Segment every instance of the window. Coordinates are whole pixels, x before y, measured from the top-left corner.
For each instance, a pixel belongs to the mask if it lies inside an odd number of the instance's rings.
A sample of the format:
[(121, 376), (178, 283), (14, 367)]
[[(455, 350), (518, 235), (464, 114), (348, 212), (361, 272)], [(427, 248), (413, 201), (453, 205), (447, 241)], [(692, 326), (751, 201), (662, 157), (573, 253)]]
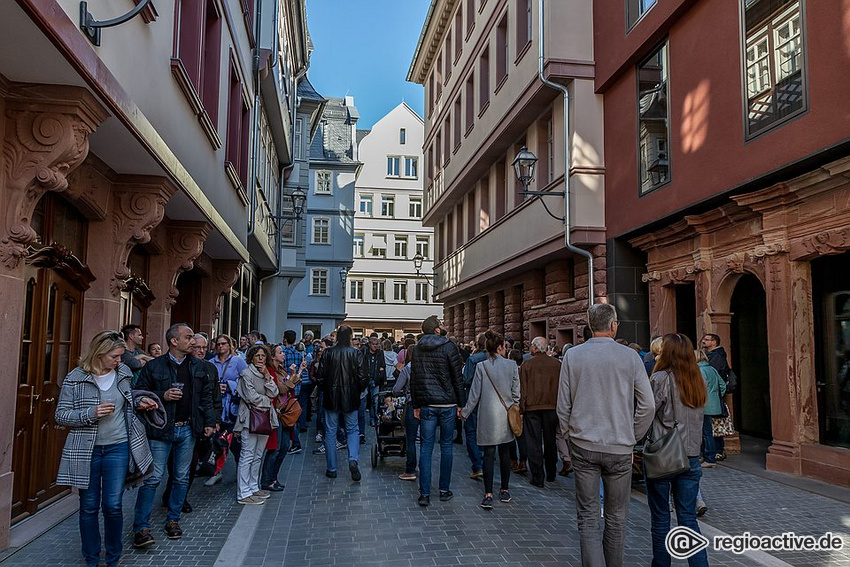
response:
[(399, 133), (399, 143), (402, 145), (406, 144), (406, 129), (404, 128), (400, 128)]
[(303, 119), (297, 118), (295, 125), (295, 133), (293, 145), (294, 157), (297, 160), (302, 159), (302, 139)]
[(227, 122), (226, 157), (225, 165), (232, 183), (236, 186), (242, 183), (242, 190), (247, 191), (248, 167), (249, 156), (250, 112), (242, 88), (242, 83), (234, 66), (231, 61)]
[(400, 177), (400, 156), (387, 156), (387, 177)]
[(461, 144), (461, 139), (462, 137), (461, 132), (462, 114), (461, 97), (458, 96), (454, 104), (453, 114), (454, 128), (454, 151), (458, 150)]
[(280, 228), (282, 241), (282, 244), (287, 245), (297, 245), (297, 221), (293, 219), (285, 221)]
[(371, 239), (371, 256), (378, 258), (387, 258), (387, 250), (386, 235), (373, 235)]
[(403, 235), (396, 235), (394, 239), (395, 243), (394, 255), (398, 258), (407, 258), (408, 240), (407, 236)]
[(747, 0), (744, 5), (746, 26), (745, 78), (747, 94), (747, 135), (753, 136), (805, 109), (807, 104), (804, 85), (804, 43), (800, 0)]
[(496, 38), (496, 88), (506, 79), (508, 72), (508, 65), (509, 57), (508, 52), (509, 48), (508, 43), (508, 18), (506, 13), (497, 27)]
[(455, 60), (458, 59), (462, 51), (463, 34), (462, 25), (463, 14), (462, 13), (462, 8), (458, 6), (455, 16), (454, 34), (455, 44)]
[(467, 12), (466, 16), (467, 20), (467, 35), (471, 32), (474, 27), (475, 21), (475, 0), (466, 0), (466, 4)]
[(332, 194), (331, 173), (330, 171), (323, 171), (321, 170), (316, 172), (316, 177), (315, 194)]
[(666, 43), (638, 66), (638, 101), (639, 123), (638, 139), (639, 155), (639, 180), (641, 194), (670, 182), (669, 129), (669, 118), (667, 101), (668, 84), (667, 45)]
[(656, 0), (626, 0), (627, 18), (627, 29), (630, 30), (643, 16), (646, 12), (656, 4)]
[(364, 234), (355, 234), (353, 240), (353, 257), (363, 257), (364, 253)]
[(479, 114), (482, 114), (486, 109), (489, 103), (490, 86), (489, 75), (489, 69), (490, 65), (489, 56), (489, 45), (483, 51), (480, 57), (479, 64)]
[(532, 35), (531, 29), (532, 25), (532, 0), (516, 0), (516, 13), (517, 17), (516, 28), (516, 39), (517, 43), (516, 52), (518, 55), (526, 46), (531, 41)]
[(176, 56), (172, 61), (172, 68), (187, 95), (193, 91), (200, 100), (202, 107), (198, 113), (209, 123), (215, 132), (218, 122), (221, 57), (221, 17), (213, 0), (180, 0), (179, 5), (179, 28), (176, 35)]
[(428, 80), (427, 98), (428, 100), (428, 111), (429, 115), (433, 110), (435, 102), (435, 89), (434, 82), (435, 73), (431, 73)]
[(416, 253), (419, 254), (426, 260), (430, 259), (430, 245), (428, 236), (416, 236)]
[(428, 282), (416, 282), (415, 287), (415, 301), (420, 302), (428, 302), (429, 299), (428, 294)]
[(373, 196), (370, 194), (361, 194), (360, 197), (359, 208), (359, 212), (364, 215), (372, 216), (373, 208)]
[(407, 301), (407, 282), (401, 281), (396, 281), (393, 285), (393, 297), (394, 301), (405, 302)]
[(323, 217), (315, 217), (313, 220), (313, 228), (312, 232), (313, 236), (312, 243), (323, 245), (330, 244), (330, 219)]
[(446, 66), (445, 81), (447, 84), (451, 74), (453, 66), (449, 63), (453, 60), (451, 59), (452, 41), (452, 34), (451, 29), (449, 29), (446, 36), (444, 47)]
[(394, 209), (395, 197), (392, 195), (381, 195), (381, 215), (385, 217), (394, 217)]
[(418, 157), (407, 156), (404, 159), (405, 168), (404, 166), (404, 177), (414, 179), (418, 179)]
[(328, 270), (326, 269), (315, 268), (311, 270), (311, 290), (310, 295), (328, 295)]
[(409, 216), (412, 218), (421, 218), (422, 214), (422, 197), (411, 197), (409, 201)]
[(349, 285), (350, 289), (350, 299), (354, 301), (363, 301), (364, 282), (361, 280), (351, 280)]
[(466, 106), (465, 121), (465, 128), (467, 133), (473, 128), (474, 122), (474, 106), (475, 108), (474, 99), (474, 72), (469, 75), (466, 83), (465, 102)]
[(449, 116), (448, 115), (444, 121), (443, 131), (444, 137), (444, 147), (443, 164), (444, 166), (448, 164), (450, 160), (451, 152), (451, 125)]
[(385, 301), (385, 281), (372, 281), (372, 301)]

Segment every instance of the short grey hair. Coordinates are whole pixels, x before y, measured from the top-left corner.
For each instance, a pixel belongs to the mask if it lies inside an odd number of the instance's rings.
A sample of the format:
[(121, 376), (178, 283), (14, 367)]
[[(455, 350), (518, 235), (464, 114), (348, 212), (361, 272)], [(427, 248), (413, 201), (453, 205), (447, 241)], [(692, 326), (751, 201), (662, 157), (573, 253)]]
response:
[(613, 305), (606, 303), (599, 303), (590, 307), (587, 312), (588, 324), (593, 332), (606, 332), (610, 331), (613, 324), (617, 319), (617, 312)]
[(542, 352), (545, 352), (547, 347), (547, 341), (544, 337), (539, 336), (532, 339), (531, 344), (533, 346)]
[(203, 340), (205, 343), (205, 347), (208, 342), (209, 342), (206, 336), (202, 333), (195, 333), (193, 337), (196, 342), (199, 340)]

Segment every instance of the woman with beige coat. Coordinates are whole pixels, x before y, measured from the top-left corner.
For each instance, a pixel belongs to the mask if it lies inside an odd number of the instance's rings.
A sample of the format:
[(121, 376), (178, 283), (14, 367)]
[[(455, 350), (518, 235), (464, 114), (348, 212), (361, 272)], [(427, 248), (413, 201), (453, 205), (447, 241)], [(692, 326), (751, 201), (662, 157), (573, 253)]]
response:
[(279, 395), (279, 389), (267, 367), (269, 356), (267, 348), (260, 343), (250, 347), (245, 355), (249, 366), (242, 371), (238, 382), (237, 391), (241, 399), (234, 431), (241, 433), (242, 445), (241, 455), (238, 465), (237, 488), (237, 498), (239, 504), (263, 504), (265, 499), (270, 496), (270, 492), (260, 489), (259, 482), (264, 450), (269, 435), (251, 432), (251, 407), (268, 411), (272, 430), (278, 427), (278, 418), (271, 401)]
[(495, 332), (488, 330), (485, 334), (485, 348), (488, 354), (488, 358), (477, 364), (467, 402), (461, 413), (462, 418), (466, 419), (478, 405), (477, 444), (484, 450), (483, 463), (483, 475), (485, 495), (480, 507), (492, 510), (495, 459), (497, 451), (499, 455), (501, 490), (499, 500), (505, 504), (512, 500), (508, 489), (511, 470), (509, 448), (516, 438), (510, 427), (506, 406), (520, 403), (520, 382), (517, 364), (512, 360), (504, 358), (506, 350), (503, 336)]

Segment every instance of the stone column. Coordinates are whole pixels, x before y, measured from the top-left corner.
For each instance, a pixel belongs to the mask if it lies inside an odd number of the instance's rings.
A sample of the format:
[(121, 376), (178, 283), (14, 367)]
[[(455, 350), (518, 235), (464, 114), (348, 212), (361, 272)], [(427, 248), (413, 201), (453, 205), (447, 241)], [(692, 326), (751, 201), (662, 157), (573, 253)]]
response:
[(505, 291), (504, 304), (504, 328), (506, 336), (510, 336), (516, 340), (520, 340), (522, 336), (523, 324), (522, 298), (523, 292), (523, 286), (514, 286)]
[(212, 260), (210, 268), (211, 275), (203, 280), (201, 286), (201, 298), (200, 303), (201, 321), (200, 328), (195, 331), (205, 332), (209, 334), (211, 338), (218, 332), (216, 326), (221, 309), (222, 298), (232, 287), (238, 279), (242, 262), (238, 260)]
[(473, 340), (481, 333), (485, 332), (488, 328), (489, 320), (489, 295), (478, 296), (476, 300), (476, 312), (475, 333), (472, 339)]
[(476, 305), (474, 300), (466, 302), (464, 323), (463, 342), (469, 342), (474, 340), (476, 318)]
[(454, 335), (458, 340), (462, 341), (463, 339), (464, 326), (465, 312), (465, 303), (459, 303), (454, 306), (454, 314), (455, 318), (454, 320), (453, 331)]
[(454, 315), (454, 306), (447, 306), (444, 308), (443, 319), (443, 323), (448, 332), (449, 336), (455, 336)]
[(800, 443), (818, 443), (817, 399), (813, 355), (815, 351), (813, 339), (814, 334), (810, 265), (806, 262), (792, 262), (786, 253), (766, 254), (766, 291), (768, 323), (771, 422), (773, 439), (766, 458), (767, 469), (801, 475)]
[(163, 342), (163, 348), (167, 348), (164, 342), (165, 332), (171, 324), (171, 308), (175, 303), (178, 292), (175, 284), (180, 273), (192, 269), (195, 261), (203, 251), (204, 244), (211, 230), (209, 224), (202, 222), (177, 221), (160, 224), (157, 228), (155, 239), (162, 253), (151, 258), (150, 271), (150, 286), (156, 298), (148, 310), (147, 334), (150, 341)]
[(572, 267), (569, 261), (563, 260), (559, 260), (547, 264), (545, 268), (545, 302), (549, 305), (553, 305), (562, 300), (569, 299), (572, 295)]
[(130, 275), (127, 263), (132, 247), (150, 242), (152, 230), (163, 220), (167, 201), (176, 192), (176, 187), (164, 177), (122, 176), (112, 185), (108, 215), (105, 220), (89, 224), (88, 247), (98, 253), (89, 255), (88, 259), (90, 268), (97, 278), (85, 297), (83, 336), (84, 343), (97, 332), (104, 329), (117, 329), (121, 326), (120, 293), (126, 286), (125, 282)]
[(29, 245), (36, 241), (37, 236), (30, 223), (38, 201), (48, 191), (67, 192), (68, 186), (67, 175), (82, 163), (88, 153), (90, 136), (109, 115), (87, 90), (81, 87), (11, 84), (0, 78), (0, 129), (3, 133), (2, 148), (3, 165), (0, 171), (0, 201), (2, 205), (0, 216), (0, 263), (4, 267), (0, 281), (0, 310), (3, 327), (8, 333), (7, 340), (0, 342), (0, 357), (7, 362), (0, 371), (0, 444), (4, 449), (5, 458), (0, 461), (0, 549), (8, 548), (13, 480), (12, 462), (18, 364), (20, 357), (20, 331), (22, 327), (24, 286), (23, 271)]
[(504, 291), (497, 291), (489, 295), (489, 327), (499, 333), (504, 334), (505, 302)]

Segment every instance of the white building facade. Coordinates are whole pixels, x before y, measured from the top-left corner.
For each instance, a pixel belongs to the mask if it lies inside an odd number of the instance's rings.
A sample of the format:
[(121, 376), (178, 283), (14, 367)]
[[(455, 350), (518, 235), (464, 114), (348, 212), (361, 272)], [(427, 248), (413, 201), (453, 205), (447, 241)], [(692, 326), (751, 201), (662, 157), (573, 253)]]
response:
[[(408, 333), (421, 333), (421, 322), (431, 314), (442, 315), (442, 307), (434, 302), (430, 276), (433, 272), (434, 242), (433, 229), (423, 226), (421, 221), (423, 201), (422, 158), (424, 122), (407, 104), (401, 103), (375, 124), (371, 131), (360, 140), (359, 153), (363, 166), (355, 187), (356, 194), (353, 250), (354, 264), (348, 275), (346, 297), (347, 323), (353, 327), (356, 335), (367, 335), (374, 331), (399, 338)], [(418, 275), (414, 265), (414, 256), (422, 255), (423, 262)]]

